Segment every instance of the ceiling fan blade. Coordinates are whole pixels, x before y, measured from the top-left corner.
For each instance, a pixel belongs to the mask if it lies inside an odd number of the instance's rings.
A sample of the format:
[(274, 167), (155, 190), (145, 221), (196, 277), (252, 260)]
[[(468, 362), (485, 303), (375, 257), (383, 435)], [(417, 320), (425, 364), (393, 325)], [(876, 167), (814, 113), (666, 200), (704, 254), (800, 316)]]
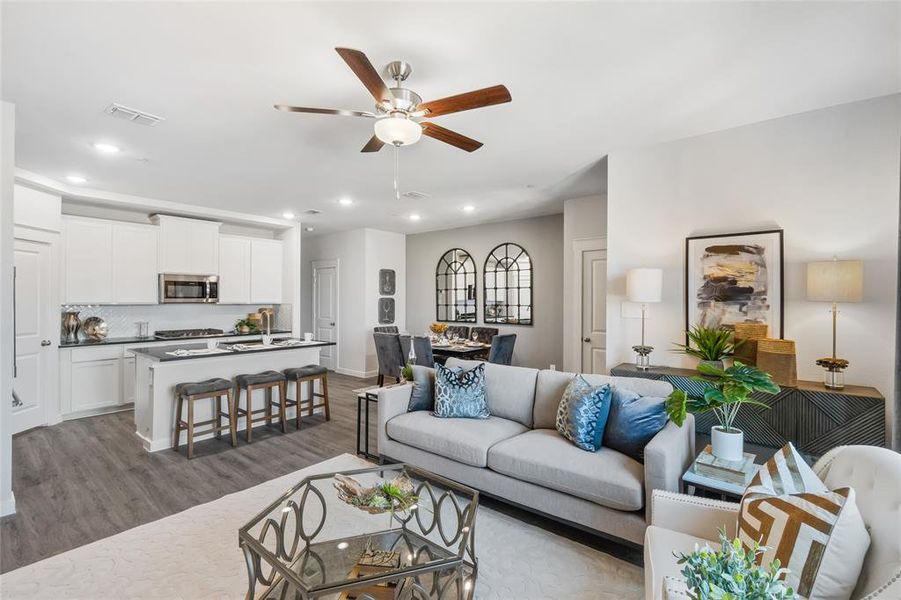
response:
[(279, 110), (289, 112), (309, 113), (347, 116), (358, 117), (375, 118), (375, 114), (370, 112), (341, 109), (330, 109), (307, 107), (302, 107), (279, 104), (275, 104), (274, 107)]
[(384, 142), (380, 140), (377, 136), (373, 135), (372, 137), (362, 149), (361, 152), (377, 152), (384, 146)]
[(335, 49), (338, 53), (364, 85), (378, 103), (391, 102), (394, 100), (394, 96), (364, 53), (358, 50), (339, 47)]
[(425, 122), (420, 124), (423, 130), (423, 134), (432, 138), (457, 147), (468, 152), (472, 152), (483, 146), (482, 143), (453, 131), (430, 122)]
[(482, 89), (420, 104), (417, 108), (418, 111), (427, 111), (426, 116), (431, 117), (489, 106), (509, 102), (513, 99), (504, 84), (491, 87)]

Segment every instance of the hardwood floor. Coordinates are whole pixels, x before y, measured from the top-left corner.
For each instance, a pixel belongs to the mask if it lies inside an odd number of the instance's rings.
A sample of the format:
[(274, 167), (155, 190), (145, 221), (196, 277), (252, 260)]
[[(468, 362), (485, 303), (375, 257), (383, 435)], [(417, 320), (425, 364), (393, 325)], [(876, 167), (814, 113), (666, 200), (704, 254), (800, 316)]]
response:
[[(131, 528), (247, 488), (345, 452), (356, 453), (356, 399), (351, 390), (375, 384), (375, 378), (364, 380), (329, 372), (331, 420), (326, 422), (320, 414), (304, 418), (300, 432), (290, 423), (288, 434), (281, 434), (277, 427), (255, 426), (253, 444), (246, 444), (239, 434), (238, 447), (232, 448), (225, 439), (199, 442), (195, 445), (195, 458), (187, 461), (183, 447), (178, 454), (170, 450), (147, 454), (135, 433), (132, 411), (80, 419), (24, 432), (13, 437), (13, 488), (16, 496), (17, 514), (0, 519), (0, 574)], [(371, 424), (371, 445), (375, 445), (375, 418)]]

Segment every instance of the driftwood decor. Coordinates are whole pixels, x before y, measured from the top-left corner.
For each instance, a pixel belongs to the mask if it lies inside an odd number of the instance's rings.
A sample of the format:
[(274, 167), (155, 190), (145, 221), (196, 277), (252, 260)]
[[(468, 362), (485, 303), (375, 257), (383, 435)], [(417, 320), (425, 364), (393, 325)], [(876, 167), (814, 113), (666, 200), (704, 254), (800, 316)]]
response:
[(334, 483), (339, 499), (370, 514), (381, 514), (387, 512), (395, 512), (406, 511), (417, 503), (418, 497), (414, 492), (414, 488), (410, 479), (404, 476), (399, 476), (391, 481), (370, 487), (365, 487), (354, 478), (339, 473), (334, 475)]

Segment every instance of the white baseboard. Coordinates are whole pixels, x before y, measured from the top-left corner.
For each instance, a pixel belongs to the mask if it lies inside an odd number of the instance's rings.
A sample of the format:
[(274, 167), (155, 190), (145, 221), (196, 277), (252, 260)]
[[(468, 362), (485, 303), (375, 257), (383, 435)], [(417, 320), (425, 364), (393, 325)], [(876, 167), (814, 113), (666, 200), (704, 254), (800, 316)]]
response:
[(10, 491), (9, 496), (1, 501), (0, 502), (0, 516), (4, 517), (6, 516), (15, 514), (16, 510), (16, 505), (14, 492)]
[(378, 375), (378, 370), (368, 371), (359, 371), (342, 368), (338, 368), (334, 371), (340, 374), (346, 375), (358, 378), (369, 378), (374, 377)]

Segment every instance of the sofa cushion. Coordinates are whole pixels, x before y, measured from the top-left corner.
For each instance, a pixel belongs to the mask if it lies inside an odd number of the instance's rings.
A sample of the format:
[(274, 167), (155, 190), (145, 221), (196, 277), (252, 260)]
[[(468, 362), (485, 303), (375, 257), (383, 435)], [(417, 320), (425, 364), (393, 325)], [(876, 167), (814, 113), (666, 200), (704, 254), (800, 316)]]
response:
[(497, 472), (579, 497), (610, 508), (629, 511), (639, 510), (644, 506), (643, 467), (638, 462), (616, 451), (603, 447), (596, 452), (586, 452), (573, 445), (552, 429), (542, 429), (529, 431), (493, 445), (488, 453), (488, 467)]
[[(461, 367), (468, 370), (480, 364), (485, 364), (486, 397), (490, 414), (515, 421), (527, 427), (532, 427), (532, 420), (536, 380), (539, 373), (536, 369), (457, 359), (452, 357), (447, 360), (446, 366), (450, 368)], [(558, 402), (563, 390), (562, 387), (557, 398)], [(550, 427), (554, 427), (552, 418)]]
[(630, 390), (619, 388), (614, 388), (611, 395), (611, 407), (603, 437), (603, 445), (618, 451), (642, 462), (644, 461), (644, 448), (664, 427), (669, 420), (665, 408), (665, 397), (642, 396)]
[(435, 377), (434, 416), (444, 418), (467, 418), (484, 419), (490, 416), (486, 399), (484, 362), (477, 366), (465, 371), (461, 368), (448, 368), (440, 364), (436, 364)]
[(416, 365), (412, 365), (413, 381), (413, 387), (407, 409), (409, 412), (424, 410), (429, 411), (433, 410), (434, 406), (435, 370), (424, 366)]
[(425, 411), (418, 411), (400, 414), (386, 423), (386, 430), (388, 437), (399, 442), (466, 464), (478, 467), (486, 467), (489, 448), (495, 444), (524, 432), (527, 428), (516, 422), (494, 416), (484, 419), (448, 418), (438, 418)]
[[(542, 370), (537, 374), (533, 416), (531, 427), (538, 429), (547, 429), (554, 428), (559, 402), (566, 387), (573, 377), (573, 373), (549, 370)], [(593, 386), (598, 386), (606, 383), (616, 388), (621, 388), (631, 390), (643, 396), (667, 397), (673, 388), (668, 382), (640, 378), (624, 377), (616, 377), (594, 374), (582, 374), (587, 382)]]
[(556, 430), (565, 438), (583, 450), (594, 452), (600, 448), (611, 403), (611, 389), (609, 385), (605, 385), (594, 387), (587, 383), (582, 376), (576, 375), (565, 390), (559, 406), (556, 423)]

